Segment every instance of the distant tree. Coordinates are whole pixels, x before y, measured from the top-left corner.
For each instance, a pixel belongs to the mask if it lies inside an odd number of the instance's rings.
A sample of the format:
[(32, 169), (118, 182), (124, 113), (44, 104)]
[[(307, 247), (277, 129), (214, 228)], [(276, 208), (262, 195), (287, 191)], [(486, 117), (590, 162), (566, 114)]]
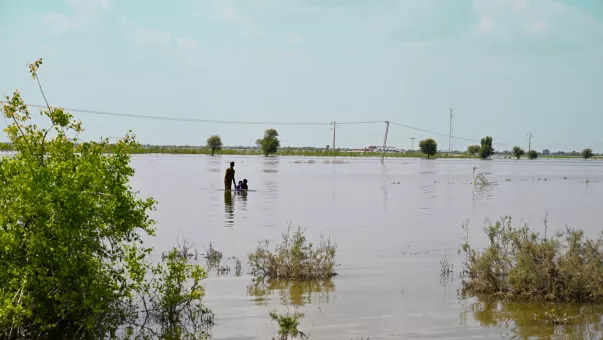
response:
[(492, 145), (493, 141), (492, 137), (488, 136), (481, 139), (481, 146), (479, 151), (479, 155), (481, 159), (486, 159), (490, 157), (494, 152), (494, 149)]
[(528, 158), (532, 160), (538, 158), (538, 154), (536, 150), (532, 150), (527, 153)]
[(512, 150), (513, 155), (518, 159), (525, 154), (525, 150), (518, 146), (514, 146)]
[(265, 156), (267, 156), (271, 154), (275, 154), (280, 146), (280, 142), (278, 138), (279, 135), (276, 129), (266, 129), (263, 138), (257, 140), (256, 143), (260, 148)]
[(327, 144), (326, 147), (326, 151), (329, 151), (330, 147), (331, 146)]
[(211, 150), (212, 157), (215, 153), (215, 151), (221, 150), (223, 145), (222, 142), (221, 137), (218, 135), (211, 135), (207, 140), (207, 148)]
[(582, 156), (585, 160), (591, 158), (593, 155), (593, 153), (591, 149), (589, 148), (587, 148), (582, 151)]
[(549, 149), (545, 149), (542, 151), (542, 155), (544, 156), (548, 156), (550, 155), (550, 151)]
[(476, 155), (480, 150), (480, 146), (478, 145), (469, 145), (467, 148), (467, 152), (472, 155)]
[(437, 152), (437, 143), (435, 140), (431, 139), (426, 139), (419, 142), (419, 147), (422, 153), (426, 154), (429, 160), (430, 156), (434, 156)]

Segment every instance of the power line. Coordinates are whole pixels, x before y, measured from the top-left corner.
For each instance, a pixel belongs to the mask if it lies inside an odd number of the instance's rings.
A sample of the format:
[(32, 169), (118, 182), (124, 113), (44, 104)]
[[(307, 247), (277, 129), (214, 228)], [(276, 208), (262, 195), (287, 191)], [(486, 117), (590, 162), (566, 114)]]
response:
[[(211, 123), (224, 124), (255, 125), (331, 125), (331, 123), (325, 122), (293, 122), (261, 121), (241, 121), (219, 120), (204, 119), (181, 117), (155, 116), (125, 113), (92, 110), (72, 108), (63, 108), (64, 110), (72, 112), (82, 113), (111, 116), (159, 120), (179, 121), (188, 122)], [(337, 124), (351, 125), (356, 124), (367, 124), (380, 123), (383, 121), (351, 121), (347, 122), (341, 122)], [(29, 107), (40, 108), (44, 109), (48, 107), (34, 104), (24, 104)], [(0, 102), (5, 104), (8, 102), (0, 101)]]
[[(196, 118), (178, 117), (158, 116), (134, 114), (128, 113), (103, 111), (72, 108), (63, 108), (64, 110), (72, 112), (100, 115), (122, 117), (145, 119), (171, 121), (194, 122), (200, 123), (219, 124), (257, 125), (290, 125), (305, 126), (320, 126), (333, 125), (333, 122), (289, 122), (267, 121), (245, 121), (223, 120), (202, 119)], [(434, 135), (472, 142), (479, 142), (479, 140), (455, 136), (450, 136), (450, 134), (445, 134), (391, 121), (388, 122), (391, 124)], [(357, 125), (383, 123), (383, 119), (378, 121), (359, 121), (337, 122), (336, 125)], [(46, 109), (48, 106), (33, 104), (24, 104), (27, 106), (37, 108)], [(500, 143), (492, 143), (497, 145), (510, 146), (510, 144)], [(3, 104), (9, 104), (4, 101), (0, 101)]]

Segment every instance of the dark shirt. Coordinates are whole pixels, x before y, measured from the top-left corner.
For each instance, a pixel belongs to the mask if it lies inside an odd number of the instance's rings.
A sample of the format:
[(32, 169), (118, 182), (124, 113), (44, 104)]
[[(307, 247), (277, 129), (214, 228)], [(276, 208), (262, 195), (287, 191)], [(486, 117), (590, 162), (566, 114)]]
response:
[(240, 189), (247, 190), (248, 190), (248, 185), (244, 183), (242, 185), (241, 183)]
[(234, 169), (229, 167), (229, 168), (226, 169), (224, 180), (225, 184), (230, 184), (234, 179), (235, 174), (235, 170)]

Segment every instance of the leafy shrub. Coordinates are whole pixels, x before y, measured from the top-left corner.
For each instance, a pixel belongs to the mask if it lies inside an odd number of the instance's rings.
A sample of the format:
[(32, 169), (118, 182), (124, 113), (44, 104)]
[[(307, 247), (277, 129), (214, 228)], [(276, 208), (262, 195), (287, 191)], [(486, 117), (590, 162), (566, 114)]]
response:
[[(152, 268), (153, 280), (145, 284), (140, 296), (141, 302), (145, 309), (137, 318), (144, 317), (144, 322), (139, 327), (138, 336), (150, 335), (155, 336), (160, 335), (164, 338), (176, 339), (187, 338), (202, 339), (208, 337), (208, 331), (214, 322), (214, 314), (204, 306), (202, 300), (206, 293), (200, 282), (208, 277), (201, 265), (189, 263), (189, 256), (183, 254), (188, 254), (189, 247), (186, 241), (180, 248), (172, 248), (163, 259), (163, 261)], [(143, 325), (151, 324), (148, 328)], [(148, 323), (149, 318), (153, 323)]]
[(277, 330), (278, 337), (272, 339), (275, 340), (287, 340), (291, 338), (297, 338), (306, 339), (309, 337), (302, 332), (298, 330), (299, 322), (304, 316), (304, 314), (296, 312), (292, 313), (280, 314), (275, 310), (270, 312), (270, 318), (278, 324), (278, 332)]
[(282, 233), (282, 243), (277, 245), (274, 251), (270, 250), (270, 245), (268, 240), (261, 242), (256, 250), (248, 255), (249, 263), (251, 267), (251, 274), (259, 279), (268, 278), (299, 279), (303, 280), (310, 279), (328, 278), (334, 276), (335, 259), (336, 245), (331, 243), (330, 239), (321, 238), (320, 243), (315, 248), (314, 244), (306, 242), (306, 238), (300, 228), (292, 234), (290, 226), (286, 233)]
[(461, 248), (465, 254), (463, 290), (475, 294), (493, 294), (511, 298), (556, 301), (597, 301), (603, 299), (603, 235), (596, 240), (584, 238), (582, 231), (569, 228), (550, 237), (542, 237), (525, 226), (518, 228), (511, 227), (511, 217), (504, 217), (500, 220), (484, 229), (491, 243), (484, 251), (480, 252), (470, 248), (467, 238)]
[[(114, 337), (118, 329), (130, 324), (124, 334), (149, 327), (136, 321), (149, 315), (169, 315), (159, 320), (180, 320), (174, 312), (180, 312), (203, 296), (198, 282), (205, 277), (201, 267), (190, 267), (181, 263), (175, 253), (170, 253), (164, 263), (153, 268), (147, 258), (152, 249), (144, 246), (142, 236), (154, 234), (154, 221), (147, 215), (156, 202), (150, 198), (139, 198), (128, 183), (135, 170), (130, 165), (130, 151), (139, 146), (130, 133), (113, 145), (112, 154), (103, 153), (109, 145), (108, 139), (89, 143), (78, 138), (83, 125), (62, 109), (48, 106), (40, 114), (49, 120), (50, 128), (42, 128), (30, 122), (31, 114), (17, 90), (2, 108), (3, 115), (10, 123), (5, 130), (15, 153), (0, 160), (0, 310), (0, 339), (35, 338), (70, 338), (77, 339)], [(42, 62), (41, 58), (29, 66), (32, 77), (40, 84), (38, 70)], [(190, 292), (182, 288), (187, 280), (194, 280)], [(151, 309), (139, 310), (136, 303), (140, 301)], [(154, 278), (147, 277), (151, 269), (155, 274)]]
[(538, 158), (538, 152), (535, 150), (531, 150), (527, 153), (528, 159), (532, 160)]

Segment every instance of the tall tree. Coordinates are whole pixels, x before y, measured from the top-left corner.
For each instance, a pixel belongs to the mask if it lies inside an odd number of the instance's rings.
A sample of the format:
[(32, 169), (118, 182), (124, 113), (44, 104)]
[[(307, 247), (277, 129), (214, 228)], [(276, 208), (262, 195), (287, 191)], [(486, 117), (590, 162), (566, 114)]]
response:
[(518, 159), (525, 154), (525, 150), (518, 146), (514, 146), (512, 150), (513, 155)]
[(221, 150), (223, 145), (222, 142), (221, 137), (218, 135), (211, 135), (207, 140), (207, 148), (211, 150), (211, 155), (213, 156), (214, 155), (216, 151)]
[(588, 148), (587, 148), (582, 151), (582, 156), (585, 160), (591, 158), (593, 156), (593, 152), (592, 149)]
[(422, 153), (426, 154), (429, 160), (430, 156), (432, 156), (436, 155), (437, 151), (437, 143), (435, 140), (431, 139), (424, 139), (426, 140), (421, 140), (419, 143), (419, 147)]
[(494, 149), (492, 145), (493, 141), (492, 137), (488, 136), (481, 139), (481, 146), (480, 148), (479, 155), (481, 159), (486, 159), (490, 157), (494, 153)]
[(265, 130), (263, 138), (257, 140), (256, 143), (260, 148), (263, 154), (266, 156), (277, 153), (280, 146), (280, 142), (278, 138), (279, 134), (278, 134), (277, 130), (271, 128), (266, 130)]

